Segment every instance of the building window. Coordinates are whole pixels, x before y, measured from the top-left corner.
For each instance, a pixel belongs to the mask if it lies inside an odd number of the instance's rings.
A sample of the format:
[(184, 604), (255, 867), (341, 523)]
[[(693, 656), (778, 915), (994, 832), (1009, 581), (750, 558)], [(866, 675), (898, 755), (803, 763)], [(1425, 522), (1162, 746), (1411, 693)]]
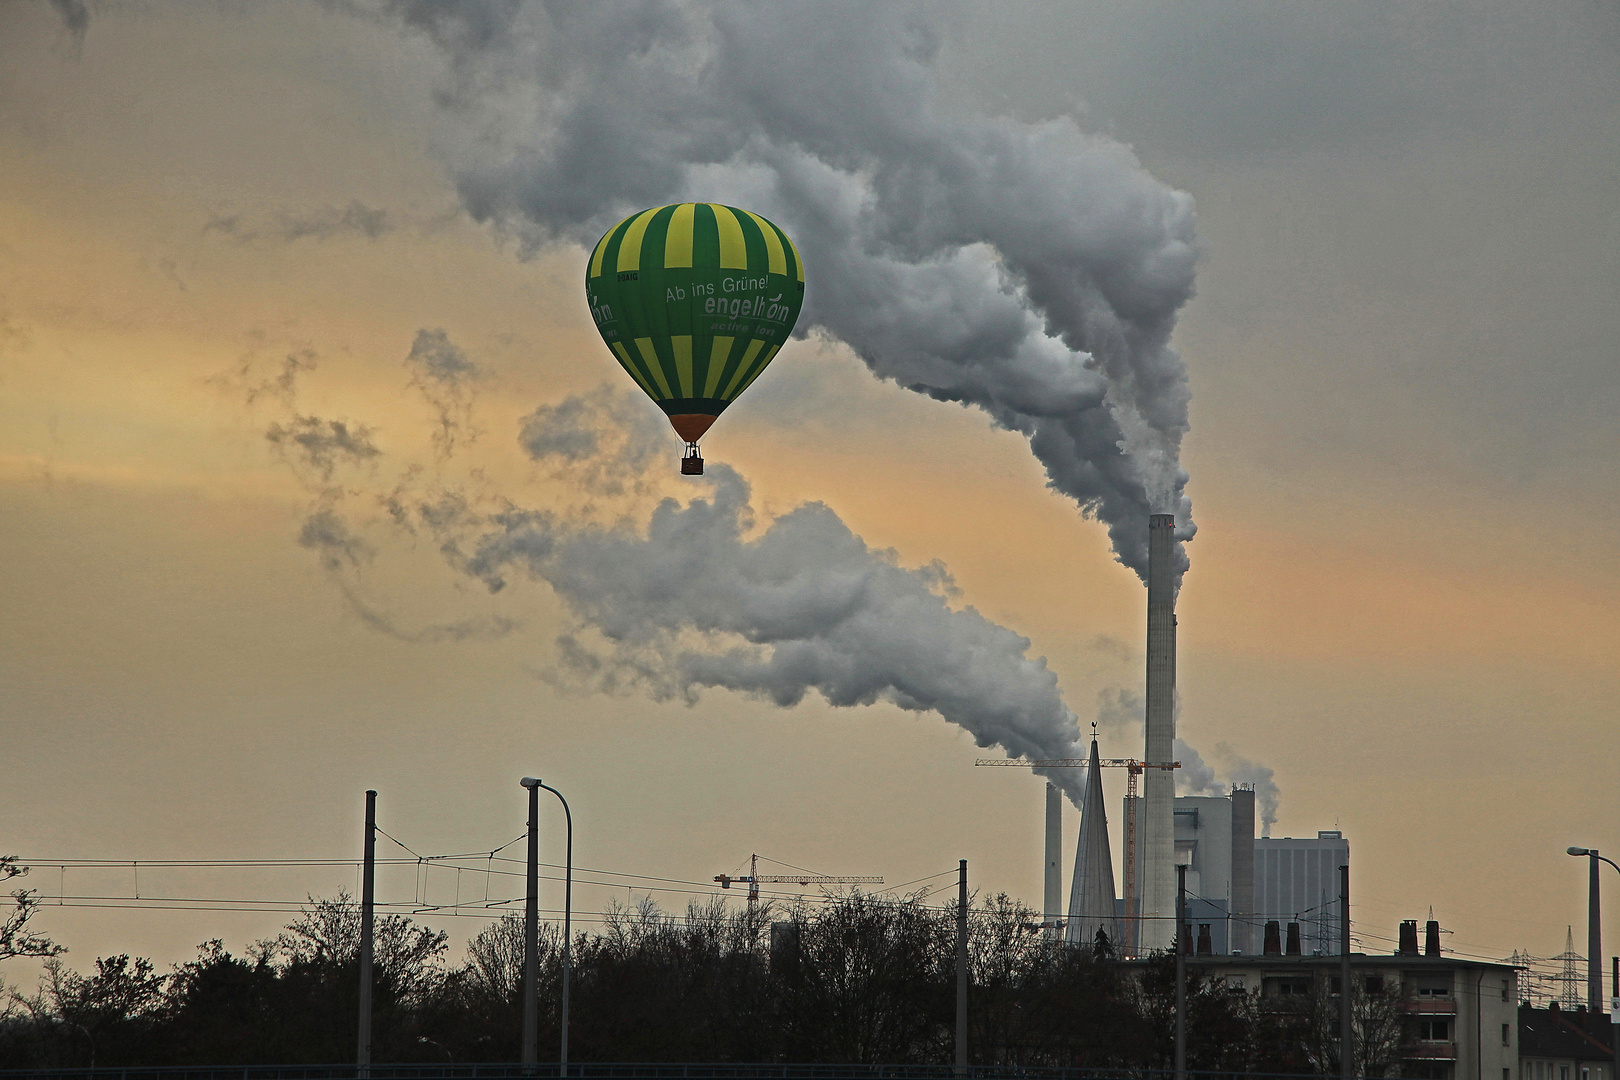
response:
[(1501, 1001), (1510, 1001), (1510, 983), (1508, 980), (1504, 980), (1502, 985), (1501, 996)]
[(1501, 1037), (1503, 1045), (1505, 1046), (1510, 1044), (1510, 1025), (1505, 1023), (1501, 1025)]
[(1560, 1080), (1570, 1080), (1570, 1066), (1566, 1065), (1559, 1065)]
[(1416, 994), (1420, 999), (1449, 998), (1451, 994), (1449, 983), (1430, 983), (1426, 985), (1421, 984), (1416, 987)]
[(1380, 975), (1372, 975), (1366, 977), (1364, 981), (1364, 991), (1369, 994), (1381, 994), (1384, 989), (1384, 978)]
[(1281, 997), (1304, 996), (1310, 994), (1311, 982), (1308, 977), (1297, 977), (1291, 978), (1284, 977), (1280, 978), (1265, 978), (1264, 983), (1264, 992), (1267, 997)]
[[(1423, 1041), (1449, 1041), (1450, 1035), (1450, 1021), (1446, 1019), (1421, 1019), (1418, 1023), (1418, 1040)], [(1568, 1080), (1567, 1075), (1561, 1080)]]

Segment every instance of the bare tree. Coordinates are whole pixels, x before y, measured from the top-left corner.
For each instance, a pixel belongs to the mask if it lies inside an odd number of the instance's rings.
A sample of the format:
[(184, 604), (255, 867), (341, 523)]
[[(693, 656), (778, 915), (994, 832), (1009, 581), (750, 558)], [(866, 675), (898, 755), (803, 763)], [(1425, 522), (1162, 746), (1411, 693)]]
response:
[[(47, 937), (28, 930), (27, 925), (39, 906), (35, 890), (15, 889), (10, 894), (15, 906), (0, 921), (0, 960), (22, 957), (53, 957), (67, 951)], [(30, 867), (20, 865), (16, 855), (0, 855), (0, 881), (7, 881), (27, 875)]]

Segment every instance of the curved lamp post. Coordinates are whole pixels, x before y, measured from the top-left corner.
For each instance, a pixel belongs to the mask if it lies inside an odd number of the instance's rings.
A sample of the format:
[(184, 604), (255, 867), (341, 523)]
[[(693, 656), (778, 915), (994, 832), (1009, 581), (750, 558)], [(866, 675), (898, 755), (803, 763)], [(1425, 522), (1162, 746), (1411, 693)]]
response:
[(559, 799), (565, 812), (566, 830), (565, 893), (560, 1045), (561, 1076), (567, 1077), (571, 967), (572, 821), (569, 805), (561, 792), (535, 777), (524, 777), (520, 783), (530, 794), (529, 874), (528, 910), (534, 913), (526, 915), (525, 1021), (524, 1021), (526, 1061), (534, 1062), (533, 1043), (535, 1026), (537, 1022), (537, 990), (535, 972), (538, 948), (537, 935), (537, 883), (538, 871), (537, 810), (538, 790), (548, 790)]
[(1567, 847), (1568, 856), (1589, 857), (1588, 993), (1588, 1014), (1601, 1015), (1603, 1010), (1601, 940), (1600, 895), (1598, 862), (1606, 862), (1620, 873), (1620, 865), (1599, 854), (1598, 850), (1575, 846)]

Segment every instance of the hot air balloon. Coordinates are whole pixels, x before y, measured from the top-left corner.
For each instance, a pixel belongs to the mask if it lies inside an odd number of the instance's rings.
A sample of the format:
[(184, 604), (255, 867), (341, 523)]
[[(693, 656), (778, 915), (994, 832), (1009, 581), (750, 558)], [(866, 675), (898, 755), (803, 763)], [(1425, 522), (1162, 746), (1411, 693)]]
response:
[(623, 220), (600, 239), (590, 257), (585, 284), (589, 308), (603, 339), (627, 372), (664, 412), (687, 446), (680, 465), (682, 474), (702, 474), (703, 461), (697, 443), (721, 413), (759, 376), (789, 337), (803, 304), (804, 265), (787, 234), (766, 219), (748, 211), (713, 203), (683, 203), (646, 209)]

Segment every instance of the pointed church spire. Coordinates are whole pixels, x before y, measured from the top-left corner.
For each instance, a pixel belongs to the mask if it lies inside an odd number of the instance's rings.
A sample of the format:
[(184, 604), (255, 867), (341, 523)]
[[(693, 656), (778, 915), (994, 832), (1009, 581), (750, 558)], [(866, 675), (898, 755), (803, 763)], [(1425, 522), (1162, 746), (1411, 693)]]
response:
[(1108, 834), (1098, 744), (1094, 734), (1091, 745), (1065, 936), (1067, 942), (1090, 944), (1095, 941), (1098, 930), (1104, 931), (1111, 942), (1117, 940), (1115, 909), (1116, 905), (1115, 881)]

